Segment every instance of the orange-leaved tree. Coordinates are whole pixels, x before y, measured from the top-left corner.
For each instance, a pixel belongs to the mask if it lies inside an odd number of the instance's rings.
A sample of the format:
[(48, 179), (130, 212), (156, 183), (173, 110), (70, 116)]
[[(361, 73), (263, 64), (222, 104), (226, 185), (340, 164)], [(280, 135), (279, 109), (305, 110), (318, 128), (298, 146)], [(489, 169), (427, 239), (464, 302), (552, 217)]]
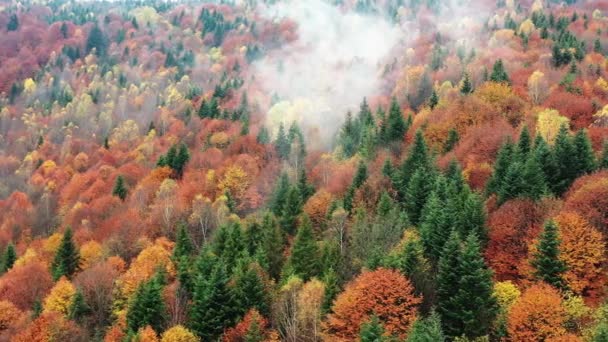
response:
[(329, 315), (325, 327), (330, 339), (334, 341), (351, 341), (356, 340), (361, 324), (367, 322), (373, 314), (383, 323), (386, 333), (398, 336), (400, 338), (405, 338), (409, 329), (418, 316), (418, 306), (423, 299), (413, 294), (413, 288), (409, 280), (397, 271), (380, 268), (374, 271), (365, 271), (349, 284), (346, 287), (345, 291), (338, 296), (333, 305), (333, 313)]

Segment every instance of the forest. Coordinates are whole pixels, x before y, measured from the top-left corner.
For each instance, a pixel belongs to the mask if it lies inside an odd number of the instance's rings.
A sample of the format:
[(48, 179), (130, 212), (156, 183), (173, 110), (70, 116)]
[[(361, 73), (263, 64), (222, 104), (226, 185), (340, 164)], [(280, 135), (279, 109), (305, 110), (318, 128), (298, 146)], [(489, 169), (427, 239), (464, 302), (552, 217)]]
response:
[(608, 0), (587, 0), (0, 0), (0, 341), (31, 342), (75, 341), (132, 342), (446, 342), (608, 342)]

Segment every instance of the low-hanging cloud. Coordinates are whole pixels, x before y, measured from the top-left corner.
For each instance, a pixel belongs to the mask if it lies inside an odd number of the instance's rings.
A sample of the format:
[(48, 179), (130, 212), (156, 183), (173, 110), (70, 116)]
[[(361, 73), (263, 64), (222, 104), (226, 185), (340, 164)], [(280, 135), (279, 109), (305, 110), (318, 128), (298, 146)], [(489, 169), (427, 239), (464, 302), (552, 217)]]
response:
[(271, 53), (253, 65), (256, 82), (261, 82), (261, 86), (266, 93), (279, 95), (280, 101), (269, 109), (266, 122), (274, 131), (280, 121), (287, 125), (294, 121), (298, 122), (305, 132), (317, 137), (310, 142), (316, 147), (327, 146), (347, 111), (356, 108), (365, 96), (378, 94), (382, 85), (382, 72), (391, 49), (397, 45), (402, 34), (399, 29), (383, 17), (376, 15), (361, 14), (353, 12), (344, 12), (339, 8), (321, 0), (293, 0), (258, 9), (269, 19), (278, 21), (287, 18), (296, 23), (298, 38), (294, 41)]

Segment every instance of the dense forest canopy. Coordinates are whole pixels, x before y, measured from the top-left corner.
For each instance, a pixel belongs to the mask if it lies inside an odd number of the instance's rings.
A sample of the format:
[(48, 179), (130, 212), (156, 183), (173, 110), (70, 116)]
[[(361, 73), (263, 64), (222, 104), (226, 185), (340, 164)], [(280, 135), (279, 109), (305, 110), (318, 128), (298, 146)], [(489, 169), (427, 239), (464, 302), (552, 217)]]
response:
[(0, 341), (160, 341), (164, 342), (357, 341), (367, 342), (504, 341), (608, 341), (607, 251), (608, 233), (608, 2), (601, 0), (275, 0), (157, 1), (0, 0)]

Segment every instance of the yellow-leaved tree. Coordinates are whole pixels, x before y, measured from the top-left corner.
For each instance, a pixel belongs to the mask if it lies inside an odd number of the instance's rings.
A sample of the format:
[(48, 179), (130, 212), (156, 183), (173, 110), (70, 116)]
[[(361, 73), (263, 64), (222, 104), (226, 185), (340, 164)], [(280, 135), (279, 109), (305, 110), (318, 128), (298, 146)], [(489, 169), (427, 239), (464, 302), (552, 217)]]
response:
[(165, 331), (162, 335), (161, 342), (199, 342), (200, 340), (195, 334), (181, 325), (177, 325)]
[(44, 312), (57, 312), (62, 314), (67, 315), (75, 294), (76, 294), (76, 290), (73, 284), (66, 278), (62, 277), (55, 285), (47, 296), (44, 301)]

